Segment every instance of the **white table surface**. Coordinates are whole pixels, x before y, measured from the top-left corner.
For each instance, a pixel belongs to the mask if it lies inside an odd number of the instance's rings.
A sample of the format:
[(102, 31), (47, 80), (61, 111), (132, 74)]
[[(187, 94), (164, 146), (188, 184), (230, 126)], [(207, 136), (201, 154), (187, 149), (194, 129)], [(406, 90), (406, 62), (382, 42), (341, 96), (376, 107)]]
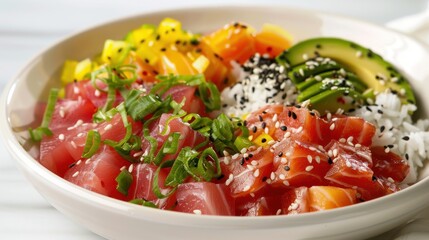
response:
[[(205, 2), (201, 0), (175, 1), (157, 0), (151, 1), (115, 0), (117, 1), (99, 0), (0, 0), (0, 90), (24, 65), (31, 57), (61, 38), (76, 31), (98, 23), (131, 14), (178, 6), (217, 4), (221, 2), (234, 2), (238, 4), (263, 1), (215, 1)], [(71, 239), (90, 240), (103, 239), (83, 227), (73, 222), (59, 212), (43, 199), (18, 170), (9, 154), (1, 142), (0, 147), (0, 239), (31, 239), (35, 240), (54, 239), (60, 240)], [(353, 1), (331, 0), (303, 0), (299, 1), (287, 0), (283, 1), (265, 0), (265, 4), (279, 3), (337, 13), (356, 17), (377, 23), (383, 24), (398, 17), (416, 13), (425, 7), (427, 0), (369, 0)], [(429, 239), (429, 234), (421, 231), (416, 231), (414, 227), (402, 229), (403, 232), (411, 232), (407, 236), (399, 239)], [(390, 232), (376, 239), (392, 239), (396, 232)], [(416, 225), (429, 226), (429, 220), (425, 218), (419, 220)], [(429, 211), (423, 215), (429, 216)]]

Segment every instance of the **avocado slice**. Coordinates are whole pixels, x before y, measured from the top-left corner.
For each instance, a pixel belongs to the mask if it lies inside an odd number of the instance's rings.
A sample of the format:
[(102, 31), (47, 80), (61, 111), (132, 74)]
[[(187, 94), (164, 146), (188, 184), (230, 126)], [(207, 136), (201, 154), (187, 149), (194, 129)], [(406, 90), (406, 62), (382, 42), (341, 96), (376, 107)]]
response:
[(309, 59), (330, 58), (342, 65), (349, 71), (354, 72), (368, 87), (373, 89), (375, 94), (381, 92), (389, 88), (398, 94), (403, 102), (415, 103), (415, 98), (411, 87), (405, 77), (400, 74), (393, 65), (386, 61), (379, 55), (366, 48), (359, 45), (353, 42), (338, 38), (327, 38), (314, 38), (303, 41), (293, 46), (279, 55), (276, 59), (279, 63), (290, 69), (295, 66), (300, 65)]
[(301, 64), (293, 67), (288, 73), (288, 76), (294, 84), (297, 84), (304, 81), (308, 78), (327, 71), (338, 70), (342, 67), (336, 62), (328, 58), (319, 58), (316, 60), (308, 60)]
[[(322, 93), (326, 91), (331, 91), (340, 88), (345, 90), (344, 93), (346, 94), (350, 92), (351, 91), (356, 91), (360, 94), (366, 90), (366, 88), (364, 88), (356, 89), (354, 83), (350, 81), (343, 78), (325, 78), (324, 80), (317, 82), (311, 86), (306, 89), (302, 91), (298, 94), (297, 99), (298, 102), (302, 102), (314, 96)], [(345, 89), (349, 89), (350, 91), (345, 91), (347, 90)]]
[(308, 78), (304, 81), (300, 83), (296, 84), (297, 89), (302, 92), (311, 86), (319, 82), (329, 78), (334, 79), (338, 78), (339, 79), (345, 79), (348, 81), (352, 82), (355, 89), (361, 92), (366, 91), (367, 87), (356, 75), (350, 72), (346, 72), (345, 70), (339, 69), (341, 70), (336, 70), (325, 72), (313, 77)]
[(362, 95), (354, 90), (347, 88), (338, 88), (327, 91), (324, 91), (309, 98), (310, 104), (311, 109), (317, 109), (322, 115), (327, 112), (335, 113), (340, 108), (346, 111), (350, 111), (353, 107), (362, 103), (364, 99)]

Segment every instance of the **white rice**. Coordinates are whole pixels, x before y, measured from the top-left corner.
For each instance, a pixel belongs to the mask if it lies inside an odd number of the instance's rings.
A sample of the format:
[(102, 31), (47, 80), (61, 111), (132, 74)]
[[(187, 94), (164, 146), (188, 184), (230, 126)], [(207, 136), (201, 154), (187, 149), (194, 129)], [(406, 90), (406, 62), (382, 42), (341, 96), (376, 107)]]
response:
[(231, 116), (241, 117), (262, 107), (268, 104), (277, 103), (292, 104), (296, 101), (297, 92), (293, 83), (288, 79), (284, 73), (285, 69), (274, 61), (270, 61), (268, 58), (256, 54), (252, 59), (248, 61), (241, 67), (238, 63), (232, 62), (233, 70), (233, 74), (237, 80), (236, 84), (223, 90), (221, 94), (221, 98), (223, 105), (223, 112)]
[(429, 144), (429, 120), (419, 120), (413, 123), (409, 112), (413, 112), (418, 108), (413, 104), (401, 105), (400, 98), (395, 94), (387, 92), (378, 94), (374, 105), (361, 107), (355, 111), (356, 115), (362, 117), (376, 126), (376, 133), (373, 138), (373, 146), (385, 146), (394, 145), (390, 150), (407, 160), (410, 167), (410, 171), (403, 184), (411, 184), (417, 182), (418, 172), (419, 168), (423, 167), (423, 163), (429, 157), (426, 149)]

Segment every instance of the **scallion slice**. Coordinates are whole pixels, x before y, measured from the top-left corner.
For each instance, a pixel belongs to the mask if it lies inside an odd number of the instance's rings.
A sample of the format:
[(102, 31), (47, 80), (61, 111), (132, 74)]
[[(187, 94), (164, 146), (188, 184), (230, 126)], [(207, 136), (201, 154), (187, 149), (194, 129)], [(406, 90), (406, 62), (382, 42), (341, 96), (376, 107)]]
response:
[(42, 121), (41, 125), (37, 128), (35, 129), (30, 128), (29, 130), (30, 136), (33, 141), (41, 141), (44, 136), (52, 136), (52, 132), (49, 128), (49, 125), (52, 119), (52, 116), (55, 110), (55, 106), (58, 98), (58, 93), (59, 89), (53, 88), (50, 92), (47, 104)]
[(116, 189), (121, 193), (126, 196), (128, 195), (128, 191), (130, 186), (131, 186), (133, 179), (133, 178), (130, 172), (127, 171), (129, 170), (123, 169), (115, 179), (116, 183), (117, 181), (117, 185)]

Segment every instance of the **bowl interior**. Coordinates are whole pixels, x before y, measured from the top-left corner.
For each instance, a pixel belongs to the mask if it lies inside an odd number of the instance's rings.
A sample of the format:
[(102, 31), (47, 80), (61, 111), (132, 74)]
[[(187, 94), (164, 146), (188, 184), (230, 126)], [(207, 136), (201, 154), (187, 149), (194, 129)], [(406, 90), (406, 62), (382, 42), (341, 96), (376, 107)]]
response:
[[(282, 26), (294, 36), (296, 42), (310, 37), (323, 36), (334, 36), (349, 39), (369, 48), (378, 53), (391, 62), (409, 78), (418, 98), (419, 116), (426, 116), (429, 111), (429, 97), (426, 93), (428, 89), (424, 82), (429, 78), (429, 70), (426, 66), (429, 61), (429, 54), (427, 49), (420, 43), (404, 35), (370, 24), (346, 18), (321, 13), (311, 12), (283, 7), (233, 7), (229, 6), (207, 9), (192, 9), (167, 11), (131, 17), (101, 25), (81, 32), (66, 39), (45, 50), (31, 61), (5, 89), (3, 106), (6, 110), (1, 123), (7, 127), (4, 136), (12, 144), (21, 145), (20, 151), (24, 154), (19, 164), (26, 164), (37, 161), (32, 157), (37, 156), (37, 148), (32, 147), (28, 142), (27, 130), (29, 126), (38, 126), (34, 113), (40, 100), (45, 99), (50, 88), (54, 86), (59, 86), (59, 76), (63, 62), (67, 59), (81, 59), (95, 55), (101, 51), (105, 39), (122, 39), (128, 31), (145, 23), (157, 24), (166, 16), (180, 20), (184, 28), (196, 32), (205, 33), (218, 28), (227, 23), (237, 21), (247, 23), (259, 30), (264, 23), (272, 23)], [(68, 188), (80, 194), (84, 191), (55, 177), (48, 170), (37, 164), (30, 165), (43, 176), (50, 176), (54, 185), (63, 186), (68, 184)], [(421, 175), (422, 178), (428, 176), (428, 172), (424, 171)], [(403, 191), (413, 191), (411, 187)], [(347, 211), (342, 209), (333, 212)]]

